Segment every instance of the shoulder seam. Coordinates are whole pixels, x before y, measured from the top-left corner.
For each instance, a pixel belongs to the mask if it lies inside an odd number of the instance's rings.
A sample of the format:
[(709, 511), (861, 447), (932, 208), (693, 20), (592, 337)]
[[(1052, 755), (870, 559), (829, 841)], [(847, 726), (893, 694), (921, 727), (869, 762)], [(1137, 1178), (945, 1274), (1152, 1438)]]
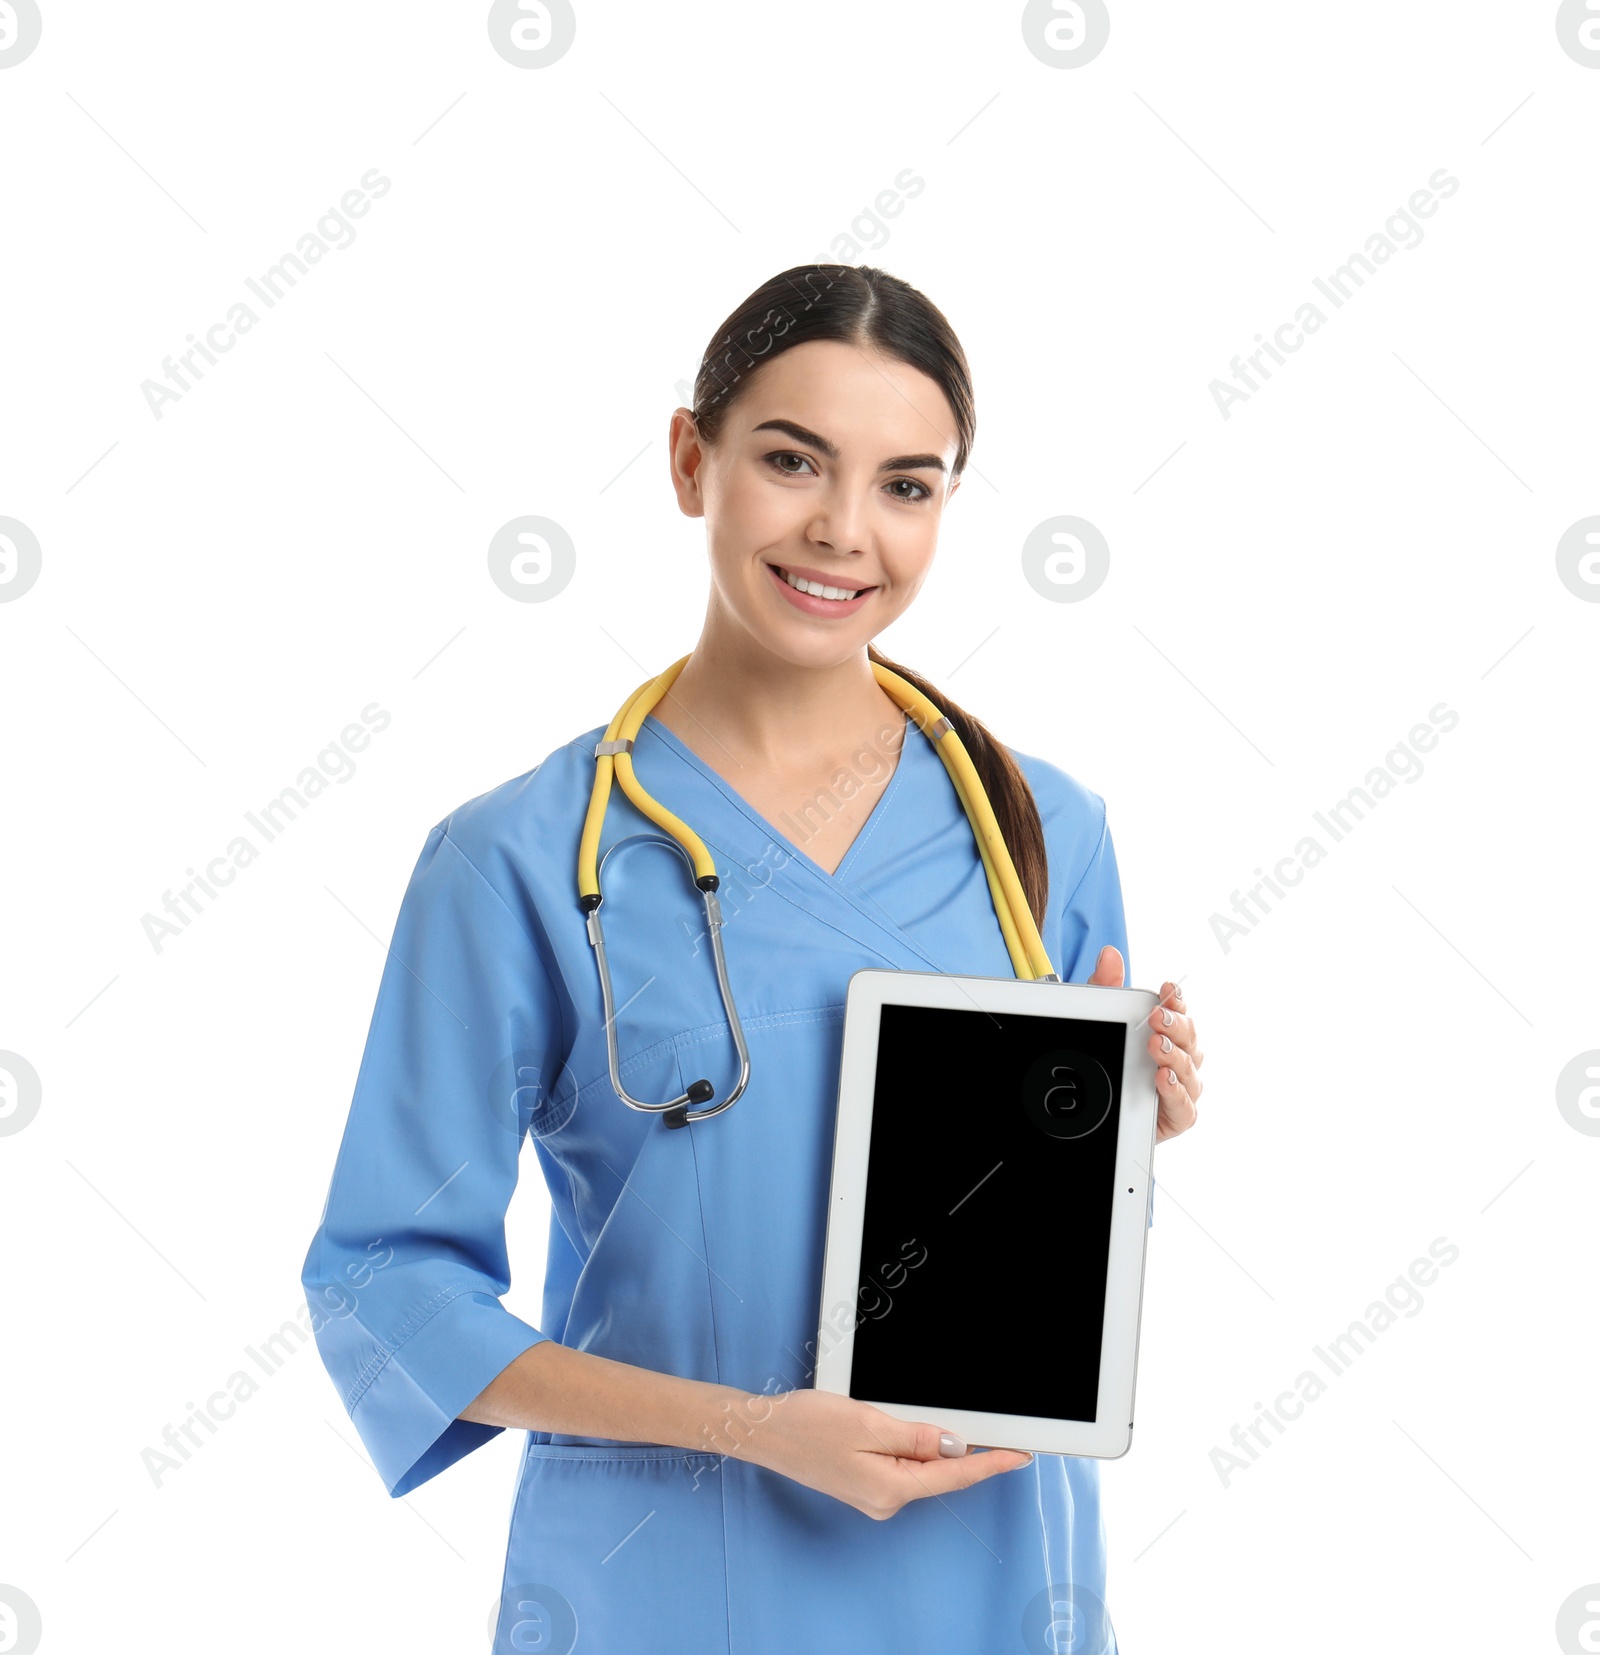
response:
[[(498, 890), (466, 852), (452, 836), (447, 823), (443, 825), (442, 842), (449, 845), (491, 893), (499, 904), (526, 935), (527, 928)], [(535, 940), (529, 935), (530, 942)]]
[[(556, 992), (556, 974), (545, 958), (540, 939), (510, 905), (498, 890), (461, 846), (452, 838), (447, 822), (442, 825), (442, 842), (449, 845), (491, 894), (513, 923), (527, 944), (553, 994)], [(562, 1007), (563, 1033), (565, 1037), (565, 1008)], [(555, 995), (559, 1006), (561, 996)]]

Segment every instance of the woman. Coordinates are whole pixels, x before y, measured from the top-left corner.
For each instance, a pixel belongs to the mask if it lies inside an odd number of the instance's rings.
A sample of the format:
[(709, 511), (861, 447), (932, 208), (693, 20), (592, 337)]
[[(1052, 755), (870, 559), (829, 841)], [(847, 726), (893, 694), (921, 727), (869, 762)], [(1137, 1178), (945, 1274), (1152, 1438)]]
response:
[[(712, 586), (700, 641), (640, 729), (631, 757), (638, 780), (707, 842), (720, 874), (727, 966), (753, 1064), (747, 1090), (730, 1110), (676, 1131), (620, 1102), (609, 1073), (601, 989), (574, 882), (603, 725), (587, 730), (526, 774), (464, 804), (431, 831), (404, 896), (325, 1212), (303, 1270), (324, 1359), (391, 1495), (410, 1491), (508, 1426), (529, 1430), (510, 1534), (495, 1650), (637, 1649), (683, 1651), (1112, 1650), (1096, 1461), (988, 1450), (811, 1386), (845, 989), (859, 968), (1013, 975), (972, 830), (938, 754), (874, 678), (881, 662), (940, 704), (975, 762), (1061, 980), (1120, 985), (1127, 940), (1104, 801), (1047, 761), (1010, 752), (923, 678), (877, 653), (869, 641), (905, 611), (931, 569), (942, 510), (958, 485), (973, 438), (973, 401), (964, 354), (941, 313), (909, 285), (874, 269), (815, 264), (782, 272), (725, 322), (670, 430), (672, 480), (683, 512), (706, 519)], [(617, 991), (622, 1087), (639, 1100), (670, 1100), (705, 1076), (720, 1099), (739, 1077), (697, 892), (675, 850), (632, 844), (605, 865), (606, 943)], [(553, 1202), (540, 1329), (500, 1305), (510, 1280), (503, 1221), (529, 1136)], [(1160, 1070), (1158, 1139), (1194, 1124), (1201, 1057), (1176, 984), (1165, 983), (1148, 1039)], [(658, 830), (617, 788), (601, 847)], [(982, 1337), (951, 1308), (952, 1339)]]

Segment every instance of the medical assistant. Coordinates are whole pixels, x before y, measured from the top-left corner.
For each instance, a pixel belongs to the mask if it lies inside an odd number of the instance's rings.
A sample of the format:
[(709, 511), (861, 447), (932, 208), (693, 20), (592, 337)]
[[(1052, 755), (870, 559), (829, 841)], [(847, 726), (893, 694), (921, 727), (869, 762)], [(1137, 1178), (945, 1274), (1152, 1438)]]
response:
[[(402, 901), (327, 1201), (302, 1272), (321, 1355), (389, 1493), (405, 1495), (498, 1433), (456, 1417), (520, 1353), (543, 1339), (672, 1374), (769, 1394), (811, 1385), (846, 985), (862, 967), (1013, 976), (973, 833), (941, 758), (909, 719), (894, 774), (831, 876), (651, 714), (634, 744), (634, 769), (647, 790), (695, 829), (717, 859), (729, 973), (753, 1061), (749, 1088), (731, 1111), (677, 1130), (623, 1105), (610, 1084), (599, 979), (572, 881), (602, 724), (555, 751), (533, 770), (462, 805), (429, 832)], [(1112, 1655), (1097, 1461), (1050, 1455), (946, 1497), (916, 1499), (885, 1521), (758, 1466), (717, 1452), (528, 1432), (510, 1526), (496, 1651), (578, 1648), (752, 1654), (1026, 1650)], [(706, 937), (704, 908), (676, 851), (639, 842), (605, 863), (605, 936), (619, 1001), (624, 1080), (635, 1097), (669, 1098), (703, 1075), (724, 1095), (738, 1073)], [(1049, 909), (1040, 933), (1062, 981), (1086, 981), (1105, 943), (1129, 956), (1117, 866), (1102, 799), (1051, 763), (1013, 751), (1040, 806), (1049, 866)], [(536, 1160), (553, 1204), (539, 1327), (500, 1304), (511, 1278), (504, 1227), (522, 1154)], [(601, 845), (658, 831), (619, 790), (612, 796)], [(982, 1339), (982, 1306), (950, 1306), (951, 1340)]]

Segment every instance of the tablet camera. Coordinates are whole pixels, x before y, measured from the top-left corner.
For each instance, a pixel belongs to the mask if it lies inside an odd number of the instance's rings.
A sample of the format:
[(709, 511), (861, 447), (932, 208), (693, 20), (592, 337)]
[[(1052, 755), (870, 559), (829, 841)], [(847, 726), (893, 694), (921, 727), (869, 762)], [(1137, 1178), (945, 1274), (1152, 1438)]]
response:
[(1092, 1056), (1077, 1049), (1058, 1049), (1045, 1053), (1030, 1066), (1023, 1080), (1023, 1105), (1030, 1119), (1039, 1130), (1055, 1139), (1073, 1139), (1087, 1136), (1101, 1126), (1109, 1116), (1113, 1101), (1112, 1083), (1104, 1067)]

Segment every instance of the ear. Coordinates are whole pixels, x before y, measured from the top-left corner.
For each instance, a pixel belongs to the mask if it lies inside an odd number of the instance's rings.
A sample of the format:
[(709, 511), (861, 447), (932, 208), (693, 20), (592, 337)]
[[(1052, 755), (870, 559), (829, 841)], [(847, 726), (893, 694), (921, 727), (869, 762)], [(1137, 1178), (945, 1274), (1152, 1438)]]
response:
[(681, 406), (672, 413), (669, 428), (669, 470), (671, 480), (682, 514), (693, 517), (705, 516), (705, 501), (699, 478), (706, 451), (690, 409)]

